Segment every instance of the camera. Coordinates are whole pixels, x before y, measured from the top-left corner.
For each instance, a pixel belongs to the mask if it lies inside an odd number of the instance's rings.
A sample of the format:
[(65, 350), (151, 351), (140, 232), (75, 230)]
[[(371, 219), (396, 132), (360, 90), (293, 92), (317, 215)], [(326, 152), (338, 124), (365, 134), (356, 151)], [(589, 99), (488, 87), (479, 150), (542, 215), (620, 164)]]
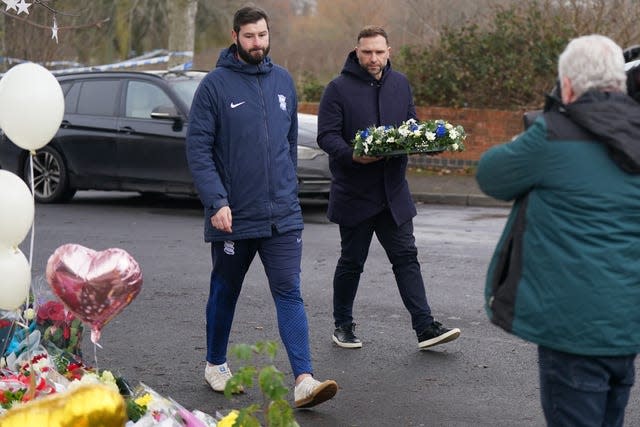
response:
[[(624, 50), (623, 53), (625, 61), (625, 69), (627, 76), (627, 92), (629, 96), (633, 98), (636, 102), (640, 102), (640, 45), (634, 45)], [(554, 87), (545, 97), (545, 102), (543, 109), (527, 111), (523, 114), (523, 122), (525, 130), (529, 128), (540, 114), (546, 111), (550, 111), (559, 107), (562, 105), (560, 83), (557, 79)]]

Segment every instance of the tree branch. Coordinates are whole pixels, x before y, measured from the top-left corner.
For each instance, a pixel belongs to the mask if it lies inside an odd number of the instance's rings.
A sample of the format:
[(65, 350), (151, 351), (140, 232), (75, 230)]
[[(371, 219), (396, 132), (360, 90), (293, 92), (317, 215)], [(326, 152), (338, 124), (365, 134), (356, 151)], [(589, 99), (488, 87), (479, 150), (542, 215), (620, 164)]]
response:
[[(105, 18), (95, 22), (84, 24), (68, 26), (61, 26), (57, 28), (60, 30), (80, 29), (93, 27), (100, 28), (111, 19), (109, 18)], [(46, 25), (33, 22), (26, 18), (21, 17), (8, 12), (4, 10), (0, 10), (3, 14), (17, 20), (21, 21), (30, 25), (34, 27), (46, 29), (51, 29), (51, 25)], [(54, 12), (55, 14), (60, 13), (58, 12)], [(70, 16), (76, 16), (74, 15), (67, 15)], [(47, 8), (51, 9), (47, 5)]]

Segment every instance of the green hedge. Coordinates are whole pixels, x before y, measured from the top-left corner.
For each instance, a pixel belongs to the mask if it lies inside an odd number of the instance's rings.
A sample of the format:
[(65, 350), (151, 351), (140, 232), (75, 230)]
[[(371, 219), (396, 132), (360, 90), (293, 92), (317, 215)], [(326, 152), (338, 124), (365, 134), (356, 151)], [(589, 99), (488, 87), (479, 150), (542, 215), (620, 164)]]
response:
[(431, 47), (402, 46), (399, 57), (394, 63), (394, 67), (405, 73), (411, 81), (416, 104), (437, 106), (512, 109), (540, 105), (556, 80), (558, 56), (571, 38), (575, 36), (572, 26), (558, 15), (549, 14), (535, 4), (498, 10), (491, 25), (485, 29), (473, 24), (457, 28), (445, 28), (438, 43)]
[[(577, 35), (573, 25), (562, 10), (551, 10), (547, 2), (528, 2), (506, 8), (496, 8), (491, 16), (491, 22), (483, 26), (473, 23), (453, 28), (444, 28), (438, 40), (432, 46), (404, 46), (392, 58), (394, 68), (406, 74), (412, 85), (416, 105), (506, 109), (538, 108), (544, 101), (544, 96), (553, 87), (557, 73), (557, 58), (570, 39)], [(297, 82), (301, 101), (319, 102), (323, 87), (315, 77), (307, 74)]]

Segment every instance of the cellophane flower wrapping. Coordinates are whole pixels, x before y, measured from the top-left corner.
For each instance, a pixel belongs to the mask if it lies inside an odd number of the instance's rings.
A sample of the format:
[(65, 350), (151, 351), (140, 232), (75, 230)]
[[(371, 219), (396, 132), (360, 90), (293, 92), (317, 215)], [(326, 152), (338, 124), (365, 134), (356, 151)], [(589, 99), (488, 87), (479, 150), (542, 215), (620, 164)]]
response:
[(129, 421), (125, 427), (149, 427), (153, 426), (170, 427), (216, 427), (217, 423), (216, 418), (199, 410), (190, 411), (174, 400), (169, 397), (164, 397), (146, 384), (140, 382), (125, 399)]
[(414, 119), (409, 119), (397, 127), (391, 126), (374, 126), (358, 131), (354, 137), (353, 142), (354, 153), (358, 156), (388, 156), (404, 154), (437, 153), (445, 151), (457, 152), (465, 149), (464, 142), (466, 135), (463, 127), (459, 125), (454, 125), (444, 120), (418, 121)]
[(17, 359), (15, 364), (16, 370), (0, 369), (0, 414), (7, 410), (36, 398), (55, 393), (62, 390), (68, 385), (68, 381), (58, 373), (49, 353), (42, 347), (38, 346), (33, 353), (24, 351)]
[(127, 427), (215, 427), (217, 422), (222, 416), (217, 413), (215, 417), (197, 410), (188, 410), (170, 398), (164, 397), (143, 383), (133, 387), (122, 377), (114, 374), (109, 370), (99, 370), (84, 363), (81, 354), (83, 324), (43, 285), (47, 283), (37, 278), (33, 285), (33, 293), (27, 309), (13, 317), (5, 315), (0, 316), (0, 328), (16, 329), (14, 333), (6, 335), (5, 341), (11, 339), (3, 354), (0, 354), (0, 416), (14, 408), (45, 396), (72, 390), (85, 385), (102, 384), (118, 391), (125, 401), (128, 418)]

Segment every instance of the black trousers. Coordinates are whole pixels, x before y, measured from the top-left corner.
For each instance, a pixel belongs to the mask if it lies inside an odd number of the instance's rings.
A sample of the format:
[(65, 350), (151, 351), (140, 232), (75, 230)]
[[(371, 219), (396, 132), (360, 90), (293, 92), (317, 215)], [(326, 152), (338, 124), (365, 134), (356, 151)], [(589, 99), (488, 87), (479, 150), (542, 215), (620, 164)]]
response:
[(419, 263), (417, 259), (417, 250), (413, 233), (412, 219), (399, 226), (396, 225), (389, 210), (385, 210), (353, 227), (340, 226), (341, 244), (341, 255), (337, 264), (334, 276), (333, 314), (336, 327), (353, 323), (353, 305), (374, 232), (384, 249), (391, 264), (398, 288), (403, 302), (411, 317), (412, 328), (419, 334), (433, 322)]

